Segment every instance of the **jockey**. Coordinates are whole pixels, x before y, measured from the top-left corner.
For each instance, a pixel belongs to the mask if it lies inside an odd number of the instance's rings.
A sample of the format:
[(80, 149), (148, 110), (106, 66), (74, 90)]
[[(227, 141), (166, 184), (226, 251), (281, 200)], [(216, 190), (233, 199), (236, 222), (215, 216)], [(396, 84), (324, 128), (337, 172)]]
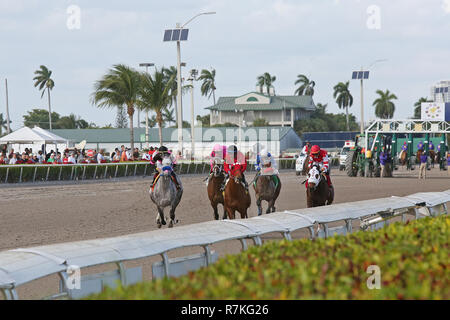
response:
[(406, 152), (408, 148), (407, 143), (406, 141), (405, 141), (402, 146), (401, 149)]
[(248, 183), (246, 182), (244, 173), (246, 169), (247, 165), (247, 163), (245, 157), (242, 153), (243, 152), (238, 151), (236, 146), (234, 145), (230, 145), (232, 146), (229, 146), (226, 153), (224, 166), (224, 170), (226, 174), (226, 181), (222, 188), (224, 188), (233, 168), (238, 167), (239, 167), (242, 174), (243, 181), (247, 189), (248, 187)]
[(421, 140), (417, 146), (418, 150), (422, 150), (423, 151), (424, 146), (422, 141)]
[(309, 151), (311, 147), (311, 143), (308, 141), (306, 141), (306, 143), (302, 150), (303, 155), (304, 154), (308, 154)]
[(329, 161), (327, 151), (323, 149), (321, 150), (319, 146), (315, 145), (311, 147), (310, 153), (310, 157), (308, 165), (308, 168), (311, 169), (313, 165), (319, 165), (321, 171), (324, 172), (326, 177), (328, 186), (332, 188), (332, 185), (329, 174), (330, 172), (329, 165)]
[(176, 160), (172, 153), (168, 151), (167, 147), (163, 146), (162, 146), (154, 153), (152, 161), (152, 163), (156, 164), (156, 171), (154, 177), (153, 176), (152, 186), (154, 185), (156, 178), (163, 170), (164, 167), (162, 163), (163, 159), (167, 158), (170, 159), (172, 169), (171, 171), (171, 175), (175, 184), (178, 190), (179, 188), (180, 190), (180, 185), (179, 185), (177, 177), (174, 170), (173, 170), (176, 164)]
[(225, 145), (216, 144), (213, 148), (213, 149), (210, 155), (210, 173), (212, 173), (214, 166), (214, 162), (215, 158), (217, 158), (221, 159), (225, 162), (226, 155), (227, 153), (227, 149)]
[(430, 151), (434, 151), (435, 146), (434, 145), (431, 140), (429, 143), (429, 149)]
[(279, 183), (279, 179), (276, 161), (275, 160), (271, 153), (264, 149), (264, 151), (263, 149), (259, 155), (258, 153), (256, 160), (255, 169), (257, 172), (255, 179), (255, 183), (260, 175), (265, 173), (266, 172), (273, 176), (275, 181), (273, 181), (277, 184)]

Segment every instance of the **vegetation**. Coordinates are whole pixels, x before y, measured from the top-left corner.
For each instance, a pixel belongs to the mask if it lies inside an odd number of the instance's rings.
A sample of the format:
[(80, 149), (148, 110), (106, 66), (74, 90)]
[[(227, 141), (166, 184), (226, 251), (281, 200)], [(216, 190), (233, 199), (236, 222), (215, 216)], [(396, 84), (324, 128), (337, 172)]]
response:
[(276, 80), (276, 76), (272, 76), (267, 72), (264, 73), (264, 74), (257, 77), (257, 84), (260, 88), (260, 93), (263, 93), (263, 87), (265, 86), (268, 94), (270, 92), (270, 88)]
[[(0, 137), (4, 135), (3, 130), (7, 130), (7, 120), (3, 118), (3, 113), (0, 113)], [(12, 123), (11, 119), (10, 122), (11, 123)]]
[(109, 108), (126, 107), (130, 125), (130, 141), (131, 149), (134, 149), (134, 143), (133, 118), (139, 90), (141, 76), (137, 71), (123, 64), (117, 64), (105, 75), (98, 81), (94, 84), (94, 92), (92, 95), (92, 101), (98, 108)]
[[(450, 218), (446, 216), (434, 218), (426, 218), (403, 225), (398, 222), (377, 231), (358, 232), (345, 236), (336, 236), (328, 239), (284, 241), (272, 241), (260, 247), (252, 247), (238, 255), (227, 255), (211, 266), (199, 270), (178, 278), (169, 278), (136, 284), (125, 288), (106, 289), (103, 293), (89, 297), (93, 299), (249, 299), (256, 300), (293, 299), (450, 299), (450, 277), (448, 245)], [(369, 290), (367, 286), (370, 275), (367, 268), (372, 265), (378, 266), (381, 271), (381, 288)]]
[(266, 119), (262, 118), (258, 118), (254, 120), (252, 124), (253, 127), (260, 127), (269, 126), (269, 122)]
[(347, 83), (339, 82), (334, 88), (334, 92), (333, 96), (336, 100), (337, 105), (338, 104), (339, 108), (345, 108), (346, 112), (346, 115), (347, 131), (350, 131), (349, 119), (348, 108), (352, 106), (353, 104), (353, 98), (349, 90), (349, 81), (345, 82)]
[(299, 78), (295, 81), (295, 85), (299, 85), (299, 87), (295, 90), (294, 94), (297, 95), (304, 95), (313, 96), (314, 94), (314, 90), (315, 82), (309, 79), (304, 75), (300, 74), (296, 77)]
[(208, 97), (208, 99), (210, 98), (212, 93), (214, 105), (216, 104), (215, 93), (216, 88), (215, 81), (216, 71), (217, 70), (213, 69), (211, 71), (204, 69), (203, 69), (200, 76), (198, 80), (202, 81), (201, 90), (202, 95)]
[(397, 99), (396, 95), (387, 90), (384, 92), (381, 90), (377, 90), (376, 93), (380, 96), (373, 102), (373, 106), (375, 106), (375, 114), (378, 118), (385, 119), (390, 119), (393, 117), (395, 110), (395, 104), (391, 101)]
[(359, 127), (357, 123), (354, 115), (350, 114), (348, 115), (349, 123), (348, 130), (347, 129), (347, 117), (344, 113), (338, 114), (326, 113), (327, 104), (318, 103), (315, 111), (311, 115), (310, 119), (295, 120), (294, 125), (294, 130), (301, 136), (305, 132), (317, 132), (338, 131), (357, 131)]
[[(89, 123), (85, 120), (78, 116), (71, 114), (68, 116), (61, 116), (57, 112), (52, 112), (51, 116), (53, 125), (53, 129), (83, 129), (95, 127), (97, 126), (93, 123)], [(33, 109), (27, 112), (27, 114), (23, 116), (24, 122), (24, 126), (31, 127), (38, 126), (44, 129), (49, 129), (48, 113), (47, 110), (41, 109)]]
[(53, 79), (51, 77), (52, 73), (53, 72), (46, 67), (47, 66), (41, 65), (39, 70), (36, 70), (35, 73), (36, 76), (32, 79), (35, 81), (34, 85), (35, 87), (39, 86), (39, 90), (42, 91), (41, 98), (42, 98), (45, 92), (46, 91), (47, 91), (48, 97), (48, 113), (49, 129), (52, 129), (52, 121), (51, 100), (50, 91), (53, 89), (55, 84)]

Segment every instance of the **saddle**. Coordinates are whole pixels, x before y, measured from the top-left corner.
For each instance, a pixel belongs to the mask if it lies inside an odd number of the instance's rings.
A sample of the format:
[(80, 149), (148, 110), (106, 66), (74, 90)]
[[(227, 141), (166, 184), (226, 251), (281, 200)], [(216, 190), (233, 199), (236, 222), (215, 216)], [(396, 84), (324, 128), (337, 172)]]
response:
[[(157, 182), (159, 179), (161, 174), (159, 172), (151, 186), (151, 191), (153, 192)], [(174, 176), (170, 176), (172, 180), (175, 184), (177, 187), (178, 190), (179, 188), (178, 182), (177, 182), (175, 177)]]

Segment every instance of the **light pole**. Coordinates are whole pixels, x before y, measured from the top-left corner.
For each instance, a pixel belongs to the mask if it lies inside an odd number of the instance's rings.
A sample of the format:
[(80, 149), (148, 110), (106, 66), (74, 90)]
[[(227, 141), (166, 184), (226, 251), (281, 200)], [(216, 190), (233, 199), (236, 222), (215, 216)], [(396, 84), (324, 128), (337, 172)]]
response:
[(203, 15), (215, 14), (215, 12), (204, 12), (196, 15), (182, 25), (179, 23), (176, 24), (176, 29), (170, 30), (166, 30), (164, 36), (164, 41), (177, 41), (177, 112), (178, 134), (178, 148), (182, 155), (183, 153), (182, 128), (182, 124), (181, 87), (181, 46), (180, 41), (184, 41), (187, 40), (188, 33), (188, 29), (183, 29), (184, 27), (198, 16)]
[(196, 78), (198, 74), (198, 70), (194, 69), (193, 68), (190, 72), (190, 77), (191, 78), (187, 79), (191, 81), (191, 156), (192, 160), (195, 160), (195, 151), (194, 124), (194, 90), (193, 81), (198, 79), (196, 79)]
[[(149, 131), (148, 114), (148, 107), (150, 106), (147, 106), (146, 111), (146, 117), (145, 121), (146, 125), (145, 134), (145, 139), (147, 147), (148, 150), (149, 148)], [(146, 72), (148, 75), (148, 67), (153, 66), (154, 66), (154, 63), (140, 63), (139, 66), (144, 67), (146, 67)]]
[(11, 132), (10, 127), (9, 107), (8, 94), (8, 86), (7, 79), (5, 79), (6, 97), (6, 108), (7, 126), (7, 133), (9, 134)]

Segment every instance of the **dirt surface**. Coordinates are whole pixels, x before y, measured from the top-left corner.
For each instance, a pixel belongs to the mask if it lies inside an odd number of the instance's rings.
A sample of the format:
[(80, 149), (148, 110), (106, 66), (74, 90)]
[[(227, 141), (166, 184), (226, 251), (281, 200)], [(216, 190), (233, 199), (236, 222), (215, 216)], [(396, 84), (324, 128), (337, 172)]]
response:
[[(156, 229), (156, 208), (150, 199), (148, 191), (151, 177), (106, 181), (105, 182), (71, 183), (47, 185), (29, 185), (1, 186), (0, 211), (0, 250), (98, 238), (111, 237)], [(436, 169), (427, 172), (427, 180), (417, 180), (418, 170), (410, 172), (401, 169), (395, 172), (395, 178), (350, 178), (336, 169), (332, 171), (332, 180), (335, 187), (335, 203), (348, 202), (392, 196), (404, 196), (419, 192), (441, 191), (450, 189), (450, 177), (447, 172)], [(204, 180), (205, 176), (197, 175), (183, 175), (181, 178), (185, 192), (176, 213), (180, 225), (185, 225), (212, 220), (213, 213), (208, 200)], [(305, 187), (300, 182), (305, 178), (296, 176), (294, 171), (281, 172), (282, 190), (276, 205), (277, 211), (302, 208), (306, 207)], [(58, 277), (52, 276), (29, 284), (19, 289), (19, 298), (39, 298), (45, 295), (57, 292)], [(212, 247), (221, 255), (239, 252), (240, 248), (239, 241), (218, 243)], [(143, 266), (144, 278), (151, 278), (151, 263), (160, 260), (160, 256), (146, 260), (127, 263), (127, 267)], [(253, 189), (251, 191), (252, 203), (249, 213), (250, 217), (257, 216)], [(202, 250), (186, 248), (179, 255), (191, 254)], [(247, 181), (253, 180), (253, 172), (247, 175)], [(274, 238), (267, 235), (265, 240), (269, 241)], [(175, 256), (177, 252), (171, 252), (168, 256)], [(105, 271), (97, 268), (92, 272)], [(263, 201), (263, 210), (268, 205)], [(222, 216), (222, 206), (218, 213)]]

